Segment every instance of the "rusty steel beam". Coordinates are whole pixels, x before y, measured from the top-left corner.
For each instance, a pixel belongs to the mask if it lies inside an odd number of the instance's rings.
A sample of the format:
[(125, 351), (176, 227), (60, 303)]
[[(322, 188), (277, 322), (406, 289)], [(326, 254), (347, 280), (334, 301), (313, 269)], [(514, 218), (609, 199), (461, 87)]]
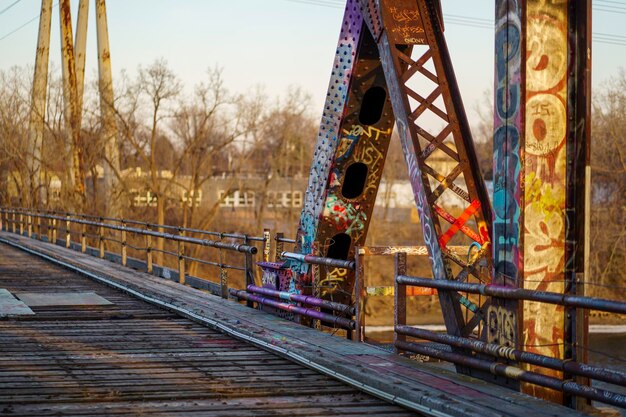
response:
[[(375, 201), (393, 126), (393, 115), (375, 39), (367, 29), (358, 0), (348, 0), (338, 43), (331, 77), (298, 231), (296, 252), (307, 255), (319, 253), (324, 257), (345, 260), (353, 257), (356, 246), (364, 244)], [(354, 272), (343, 268), (320, 268), (315, 285), (323, 298), (350, 304), (354, 283)], [(313, 287), (311, 270), (305, 262), (294, 266), (296, 279), (294, 290), (309, 294)]]
[(44, 203), (43, 187), (41, 187), (42, 175), (41, 153), (44, 133), (46, 105), (48, 73), (49, 52), (52, 8), (52, 0), (42, 0), (39, 24), (39, 30), (31, 99), (31, 104), (29, 120), (29, 139), (28, 146), (30, 185), (30, 195), (32, 199), (29, 206), (37, 206)]
[[(89, 0), (80, 0), (79, 5), (75, 37), (74, 48), (76, 79), (77, 111), (79, 115), (82, 115), (84, 88), (84, 80), (86, 53), (86, 45), (88, 24), (89, 6)], [(80, 127), (82, 120), (81, 116), (78, 121)]]
[[(425, 243), (427, 247), (435, 279), (469, 281), (491, 283), (491, 246), (490, 241), (491, 209), (487, 193), (478, 165), (470, 130), (443, 33), (443, 23), (440, 3), (434, 0), (414, 1), (410, 0), (394, 1), (380, 1), (380, 20), (386, 29), (380, 33), (378, 44), (401, 141), (418, 210)], [(487, 296), (471, 302), (448, 291), (438, 293), (448, 333), (459, 336), (474, 334), (486, 338), (485, 318), (490, 311), (490, 300)], [(478, 243), (481, 249), (469, 260), (456, 256), (447, 246)], [(454, 214), (445, 205), (446, 196), (457, 199), (463, 208)], [(437, 164), (436, 155), (449, 161), (448, 169)], [(469, 368), (457, 367), (459, 371), (482, 377)], [(364, 8), (369, 2), (362, 0)]]
[[(114, 99), (110, 53), (108, 29), (105, 0), (96, 0), (97, 39), (98, 45), (98, 57), (99, 85), (101, 120), (102, 130), (102, 138), (105, 145), (105, 158), (104, 171), (105, 189), (106, 195), (111, 195), (114, 191), (117, 185), (120, 171), (117, 131), (117, 126), (115, 120)], [(116, 205), (117, 198), (110, 198), (107, 202), (109, 214), (114, 217), (120, 216), (121, 208)]]
[[(342, 259), (353, 258), (355, 245), (362, 246), (365, 240), (384, 162), (393, 119), (398, 127), (428, 253), (436, 279), (490, 283), (492, 274), (491, 243), (491, 207), (478, 165), (470, 131), (443, 34), (441, 6), (437, 0), (383, 0), (379, 2), (349, 0), (347, 6), (328, 95), (298, 233), (296, 251), (304, 255), (313, 254), (317, 246), (325, 257)], [(476, 334), (487, 338), (485, 318), (490, 312), (491, 299), (481, 296), (474, 303), (447, 290), (439, 293), (448, 333), (461, 336)], [(354, 273), (346, 270), (321, 271), (320, 285), (331, 283), (343, 302), (353, 293)], [(298, 280), (292, 291), (306, 291), (312, 279), (307, 267), (301, 264), (296, 267)], [(458, 256), (450, 248), (459, 245), (477, 245), (481, 248), (468, 260)], [(457, 213), (445, 204), (450, 199), (457, 199), (462, 207)], [(437, 158), (446, 160), (446, 166), (438, 165)]]
[[(525, 289), (583, 296), (582, 287), (576, 283), (585, 279), (588, 249), (585, 236), (588, 201), (590, 68), (590, 0), (558, 1), (533, 0), (529, 2), (497, 0), (496, 5), (496, 79), (494, 149), (494, 243), (495, 282)], [(584, 353), (570, 348), (584, 343), (586, 330), (584, 313), (580, 310), (525, 301), (518, 306), (502, 303), (507, 311), (522, 310), (518, 322), (524, 330), (524, 339), (519, 343), (534, 353), (565, 359), (584, 360)], [(573, 405), (573, 400), (538, 386), (523, 383), (523, 390), (536, 396)], [(541, 372), (556, 378), (568, 378), (561, 373), (527, 366), (527, 370)]]
[(543, 387), (552, 391), (574, 395), (600, 402), (617, 406), (622, 408), (626, 406), (626, 396), (619, 393), (614, 392), (578, 384), (572, 381), (566, 381), (539, 373), (535, 371), (527, 371), (520, 368), (502, 363), (484, 360), (476, 357), (463, 355), (458, 353), (445, 351), (429, 345), (399, 341), (393, 342), (397, 348), (405, 350), (467, 366), (504, 377)]
[(77, 85), (71, 16), (70, 0), (59, 0), (59, 9), (61, 36), (62, 70), (63, 79), (65, 129), (67, 133), (67, 143), (71, 157), (69, 169), (69, 181), (72, 185), (72, 192), (69, 191), (68, 184), (63, 184), (71, 198), (70, 200), (76, 205), (77, 211), (81, 212), (85, 202), (85, 176), (83, 152), (80, 130), (80, 115), (78, 111)]

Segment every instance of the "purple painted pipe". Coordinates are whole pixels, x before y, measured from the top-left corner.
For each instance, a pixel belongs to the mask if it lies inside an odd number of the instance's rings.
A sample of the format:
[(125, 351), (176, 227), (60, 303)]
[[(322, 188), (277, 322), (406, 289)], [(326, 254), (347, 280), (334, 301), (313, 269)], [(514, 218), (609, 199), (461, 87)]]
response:
[(271, 299), (251, 294), (243, 290), (232, 289), (229, 289), (230, 294), (238, 298), (256, 302), (265, 305), (289, 312), (319, 320), (327, 323), (331, 323), (337, 327), (338, 327), (350, 330), (354, 330), (356, 326), (354, 321), (346, 318), (335, 316), (317, 311), (313, 309), (305, 308), (290, 304), (284, 303)]
[(247, 292), (265, 295), (287, 301), (292, 301), (336, 311), (350, 315), (355, 315), (355, 308), (351, 306), (326, 300), (310, 296), (290, 293), (251, 285), (247, 285)]

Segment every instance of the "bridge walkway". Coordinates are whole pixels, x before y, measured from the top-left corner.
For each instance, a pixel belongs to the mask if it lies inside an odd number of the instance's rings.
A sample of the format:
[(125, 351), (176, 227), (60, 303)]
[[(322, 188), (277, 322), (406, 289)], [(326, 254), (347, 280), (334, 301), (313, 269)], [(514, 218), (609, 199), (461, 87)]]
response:
[(358, 344), (325, 334), (145, 273), (57, 246), (5, 232), (0, 232), (0, 287), (27, 299), (30, 293), (95, 293), (111, 304), (80, 306), (32, 306), (33, 314), (0, 319), (0, 415), (185, 415), (264, 416), (293, 415), (403, 415), (508, 416), (529, 416), (583, 415), (572, 410), (426, 364), (420, 364), (364, 344)]

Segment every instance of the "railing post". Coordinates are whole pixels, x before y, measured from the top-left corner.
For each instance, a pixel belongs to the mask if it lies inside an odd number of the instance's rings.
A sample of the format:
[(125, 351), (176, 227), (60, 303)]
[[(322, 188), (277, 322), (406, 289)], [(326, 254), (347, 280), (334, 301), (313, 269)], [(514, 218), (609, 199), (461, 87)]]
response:
[(3, 209), (0, 209), (0, 231), (4, 230), (4, 217), (5, 213)]
[(220, 280), (221, 298), (226, 299), (228, 299), (228, 273), (227, 269), (220, 267)]
[[(220, 287), (221, 297), (224, 299), (228, 299), (228, 271), (224, 267), (223, 252), (220, 248), (219, 252), (220, 274)], [(223, 236), (220, 232), (219, 239), (220, 243), (224, 242), (223, 241)]]
[[(147, 258), (146, 262), (147, 268), (147, 272), (151, 274), (153, 271), (153, 259), (151, 242), (152, 240), (152, 236), (148, 234), (146, 236), (146, 252)], [(147, 231), (151, 231), (151, 227), (148, 223), (146, 226)]]
[(46, 227), (48, 243), (51, 243), (52, 241), (52, 233), (51, 222), (49, 217), (45, 217), (46, 221)]
[(43, 240), (43, 237), (41, 231), (41, 218), (38, 212), (37, 212), (35, 216), (36, 220), (36, 224), (37, 236), (39, 240)]
[(354, 291), (355, 319), (356, 328), (355, 329), (355, 342), (364, 342), (364, 293), (365, 295), (364, 286), (364, 271), (363, 260), (360, 251), (360, 247), (355, 247), (355, 287)]
[(65, 244), (66, 248), (70, 248), (71, 246), (71, 229), (70, 231), (71, 225), (70, 216), (68, 213), (66, 216), (66, 226), (65, 224), (66, 231)]
[(32, 221), (32, 217), (30, 211), (27, 216), (27, 234), (29, 238), (32, 238), (33, 232)]
[(121, 257), (122, 265), (125, 266), (127, 265), (127, 240), (126, 223), (123, 219), (121, 223), (123, 228), (121, 232)]
[(263, 236), (264, 240), (263, 245), (263, 261), (265, 262), (269, 262), (270, 260), (271, 246), (271, 233), (269, 229), (265, 228), (263, 231)]
[(104, 229), (103, 220), (104, 219), (100, 218), (99, 235), (99, 254), (100, 258), (104, 258), (105, 256), (105, 244)]
[(398, 350), (395, 346), (395, 342), (399, 341), (406, 342), (406, 336), (402, 334), (398, 334), (395, 330), (395, 327), (401, 325), (406, 325), (406, 295), (407, 297), (406, 285), (399, 284), (397, 280), (398, 275), (406, 275), (406, 263), (407, 255), (403, 251), (395, 254), (394, 292), (394, 352), (398, 353)]
[[(185, 247), (184, 242), (178, 241), (178, 258), (179, 280), (179, 284), (185, 284), (186, 279), (185, 262)], [(186, 234), (179, 227), (179, 236), (183, 236)]]
[(53, 218), (52, 221), (52, 243), (55, 244), (56, 244), (57, 240), (57, 233), (56, 222), (56, 218)]
[(24, 232), (24, 217), (22, 212), (20, 212), (19, 217), (19, 232), (20, 236), (23, 236)]
[(86, 253), (86, 224), (83, 223), (81, 226), (81, 251), (82, 253)]
[(12, 212), (12, 231), (15, 235), (17, 229), (16, 228), (16, 213), (14, 209)]
[[(245, 274), (245, 285), (246, 289), (249, 285), (254, 285), (255, 283), (254, 272), (253, 267), (252, 254), (245, 252), (244, 254), (245, 264), (244, 268)], [(243, 243), (248, 246), (249, 240), (247, 235), (244, 235)], [(246, 304), (251, 308), (253, 307), (253, 302), (248, 300)]]
[(284, 250), (284, 243), (282, 240), (284, 237), (284, 233), (280, 232), (278, 232), (275, 237), (276, 243), (275, 250), (275, 254), (274, 258), (275, 262), (279, 262), (283, 260), (282, 259), (281, 255)]

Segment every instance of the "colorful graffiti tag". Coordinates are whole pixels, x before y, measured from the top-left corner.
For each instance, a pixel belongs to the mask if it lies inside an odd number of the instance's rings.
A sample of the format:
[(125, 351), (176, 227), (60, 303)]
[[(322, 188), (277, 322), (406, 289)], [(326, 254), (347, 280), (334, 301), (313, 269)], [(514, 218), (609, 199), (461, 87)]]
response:
[[(567, 88), (568, 50), (567, 33), (567, 1), (528, 1), (526, 13), (526, 62), (525, 167), (524, 237), (525, 253), (523, 261), (524, 275), (524, 287), (528, 289), (563, 293), (564, 289), (563, 277), (565, 250), (566, 166)], [(563, 357), (564, 325), (564, 307), (542, 303), (524, 302), (524, 344), (527, 350), (555, 357)], [(560, 400), (561, 395), (536, 386), (525, 386), (525, 390), (533, 395)], [(528, 367), (534, 371), (539, 371), (538, 367)]]

